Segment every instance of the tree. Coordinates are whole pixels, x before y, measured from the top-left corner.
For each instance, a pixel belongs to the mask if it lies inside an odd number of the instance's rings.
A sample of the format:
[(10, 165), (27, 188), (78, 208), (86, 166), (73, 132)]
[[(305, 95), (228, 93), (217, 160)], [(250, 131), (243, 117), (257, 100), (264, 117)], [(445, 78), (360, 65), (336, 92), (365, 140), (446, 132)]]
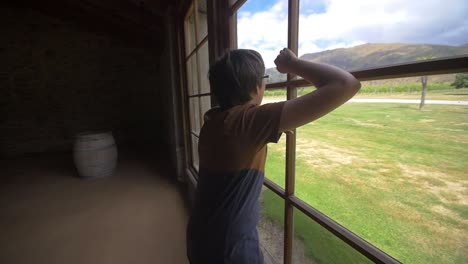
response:
[(421, 76), (422, 91), (420, 104), (419, 109), (421, 111), (425, 104), (425, 100), (427, 89), (427, 84), (428, 76)]
[[(422, 88), (421, 98), (419, 108), (419, 110), (422, 110), (425, 104), (425, 99), (427, 91), (427, 86), (428, 76), (421, 76), (421, 80)], [(420, 60), (429, 60), (434, 58), (434, 56), (426, 56), (418, 58)]]
[(461, 74), (456, 74), (455, 79), (455, 81), (450, 85), (457, 89), (464, 88), (468, 88), (468, 73), (459, 73)]

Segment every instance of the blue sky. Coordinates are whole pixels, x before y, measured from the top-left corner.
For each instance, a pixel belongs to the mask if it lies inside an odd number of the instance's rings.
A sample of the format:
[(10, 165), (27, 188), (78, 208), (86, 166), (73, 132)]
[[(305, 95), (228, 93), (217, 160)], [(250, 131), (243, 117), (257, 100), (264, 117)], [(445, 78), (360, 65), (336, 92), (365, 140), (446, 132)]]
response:
[(248, 1), (242, 6), (242, 10), (245, 12), (251, 12), (253, 13), (270, 9), (275, 3), (274, 1), (268, 0), (255, 0), (253, 1)]
[[(242, 11), (247, 12), (256, 13), (254, 12), (264, 11), (269, 9), (273, 6), (274, 6), (277, 1), (267, 0), (248, 0), (242, 7)], [(316, 1), (302, 1), (301, 7), (301, 11), (308, 14), (313, 13), (322, 13), (326, 10), (325, 9), (326, 6), (324, 1), (320, 1), (314, 0)]]
[[(366, 43), (418, 43), (454, 45), (468, 44), (468, 0), (422, 0), (418, 1), (410, 0), (300, 0), (299, 42), (299, 55), (342, 47), (350, 47)], [(274, 58), (279, 50), (287, 45), (287, 0), (249, 0), (238, 10), (238, 48), (249, 48), (259, 50), (262, 54), (268, 67), (272, 67)]]

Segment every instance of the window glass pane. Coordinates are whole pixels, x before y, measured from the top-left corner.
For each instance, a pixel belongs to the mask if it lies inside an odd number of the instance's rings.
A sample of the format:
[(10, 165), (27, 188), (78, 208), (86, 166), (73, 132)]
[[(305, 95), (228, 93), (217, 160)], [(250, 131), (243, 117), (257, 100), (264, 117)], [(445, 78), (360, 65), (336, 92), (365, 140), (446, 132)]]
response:
[(197, 97), (191, 97), (193, 98), (189, 98), (190, 110), (190, 119), (191, 131), (195, 132), (198, 136), (199, 135), (200, 129), (200, 107), (199, 103), (200, 99)]
[(206, 0), (197, 0), (198, 6), (198, 14), (197, 12), (198, 17), (197, 32), (198, 39), (198, 43), (199, 43), (206, 37), (208, 32), (207, 25), (207, 5)]
[(381, 66), (464, 54), (468, 54), (468, 32), (466, 11), (468, 7), (468, 3), (464, 0), (452, 0), (449, 5), (446, 1), (403, 1), (399, 0), (377, 1), (360, 0), (352, 1), (332, 0), (328, 1), (300, 1), (299, 37), (299, 56), (305, 59), (334, 65), (350, 71)]
[[(283, 133), (278, 143), (268, 143), (268, 150), (267, 159), (265, 167), (265, 177), (271, 180), (280, 186), (284, 188), (285, 186), (285, 164), (286, 135)], [(286, 100), (286, 89), (280, 89), (278, 90), (266, 90), (263, 99), (262, 104), (271, 103), (282, 101)]]
[(264, 256), (265, 263), (276, 263), (278, 264), (283, 263), (284, 241), (284, 200), (266, 187), (263, 187), (260, 198), (261, 208), (260, 221), (257, 227), (261, 249)]
[(209, 65), (209, 59), (208, 42), (206, 42), (199, 48), (198, 52), (199, 64), (200, 68), (199, 69), (200, 77), (199, 75), (200, 81), (200, 87), (201, 93), (209, 93), (210, 91), (209, 81), (208, 77)]
[(196, 46), (195, 31), (195, 17), (193, 13), (191, 13), (188, 18), (185, 22), (185, 33), (186, 55), (188, 55), (194, 50)]
[(204, 120), (204, 116), (206, 112), (210, 109), (211, 109), (211, 98), (208, 94), (208, 96), (204, 96), (200, 97), (201, 106), (200, 110), (201, 112), (201, 116), (200, 120), (201, 122), (201, 126), (203, 126)]
[(468, 106), (457, 103), (468, 100), (468, 88), (456, 89), (450, 85), (460, 74), (429, 76), (426, 81), (427, 94), (424, 107), (419, 111), (422, 86), (420, 77), (405, 78), (363, 82), (361, 91), (348, 103), (322, 118), (297, 130), (296, 195), (355, 233), (404, 263), (462, 263), (468, 258), (464, 242), (468, 236), (466, 218), (468, 196), (466, 178), (468, 163)]
[(192, 165), (195, 167), (196, 171), (199, 171), (199, 161), (198, 144), (198, 139), (196, 136), (192, 135), (191, 134), (192, 144)]
[(333, 263), (340, 264), (357, 263), (361, 264), (368, 263), (373, 263), (363, 255), (347, 244), (323, 227), (314, 221), (297, 209), (294, 209), (294, 229), (293, 252), (293, 263), (297, 264), (322, 263)]
[(278, 73), (274, 61), (280, 50), (287, 46), (287, 39), (288, 29), (287, 20), (288, 6), (287, 1), (273, 1), (249, 0), (237, 11), (237, 30), (238, 48), (247, 49), (252, 49), (257, 51), (262, 55), (266, 68), (266, 73), (271, 77), (266, 81), (270, 83), (285, 81), (287, 75)]
[(188, 95), (193, 95), (198, 94), (198, 76), (197, 69), (196, 54), (194, 54), (188, 59), (187, 66), (187, 79)]

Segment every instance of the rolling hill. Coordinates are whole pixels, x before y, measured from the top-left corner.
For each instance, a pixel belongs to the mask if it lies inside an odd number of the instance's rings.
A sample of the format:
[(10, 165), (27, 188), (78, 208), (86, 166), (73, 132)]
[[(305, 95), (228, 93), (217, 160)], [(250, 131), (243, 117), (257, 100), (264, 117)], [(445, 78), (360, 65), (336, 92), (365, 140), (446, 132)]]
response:
[[(307, 53), (301, 56), (300, 58), (316, 62), (325, 63), (333, 65), (349, 71), (377, 67), (381, 66), (415, 61), (420, 60), (425, 57), (439, 58), (444, 57), (468, 54), (468, 45), (456, 46), (421, 44), (403, 44), (396, 43), (392, 44), (365, 44), (349, 48), (342, 48), (313, 53)], [(278, 82), (286, 77), (275, 70), (277, 68), (269, 68), (266, 73), (270, 75), (270, 82)], [(448, 82), (453, 79), (453, 74), (450, 80), (445, 80)]]

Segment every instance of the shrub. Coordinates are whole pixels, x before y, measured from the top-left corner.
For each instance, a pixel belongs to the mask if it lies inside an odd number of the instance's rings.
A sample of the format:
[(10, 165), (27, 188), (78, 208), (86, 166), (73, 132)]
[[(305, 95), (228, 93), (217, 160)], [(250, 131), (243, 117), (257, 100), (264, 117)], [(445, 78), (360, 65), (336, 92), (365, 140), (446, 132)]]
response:
[(452, 87), (453, 85), (456, 89), (468, 87), (468, 73), (463, 73), (459, 74), (457, 74), (456, 73), (455, 80), (451, 85)]

